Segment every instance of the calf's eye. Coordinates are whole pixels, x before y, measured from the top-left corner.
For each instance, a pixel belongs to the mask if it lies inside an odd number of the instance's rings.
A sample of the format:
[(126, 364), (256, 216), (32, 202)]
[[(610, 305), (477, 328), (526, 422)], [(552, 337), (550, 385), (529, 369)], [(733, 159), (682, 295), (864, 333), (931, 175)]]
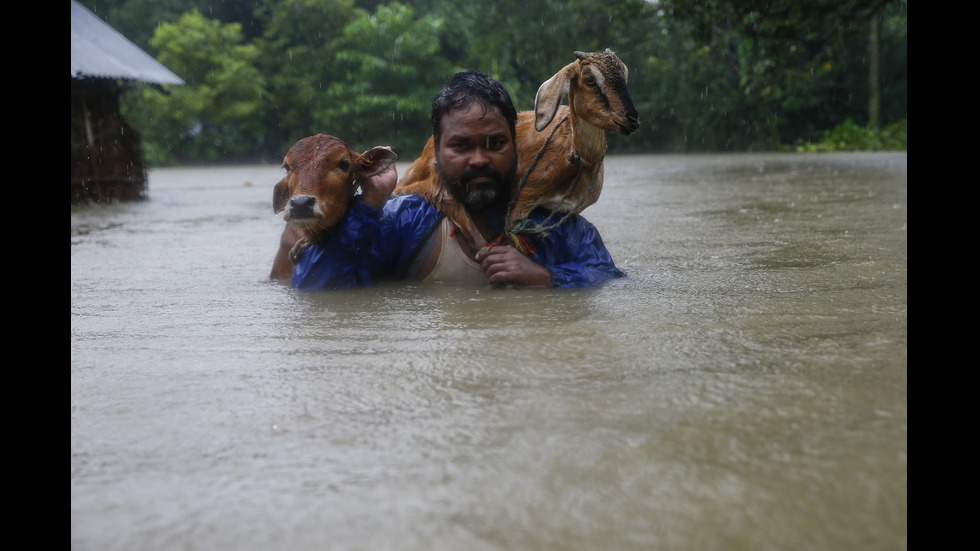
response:
[(347, 171), (349, 169), (350, 165), (351, 164), (349, 159), (345, 158), (338, 163), (337, 168), (341, 170)]

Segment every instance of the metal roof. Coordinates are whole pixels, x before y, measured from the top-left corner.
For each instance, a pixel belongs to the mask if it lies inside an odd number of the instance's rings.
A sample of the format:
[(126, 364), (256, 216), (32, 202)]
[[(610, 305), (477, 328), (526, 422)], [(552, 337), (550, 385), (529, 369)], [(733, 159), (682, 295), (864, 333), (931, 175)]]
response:
[(183, 85), (184, 81), (150, 56), (90, 11), (75, 0), (71, 0), (71, 78), (103, 78), (133, 80), (156, 84), (166, 84)]

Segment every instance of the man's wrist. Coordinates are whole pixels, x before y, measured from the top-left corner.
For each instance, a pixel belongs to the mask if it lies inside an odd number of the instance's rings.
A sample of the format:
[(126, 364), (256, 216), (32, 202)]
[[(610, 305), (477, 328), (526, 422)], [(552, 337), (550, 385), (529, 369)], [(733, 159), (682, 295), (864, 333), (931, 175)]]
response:
[(363, 193), (360, 197), (362, 202), (369, 207), (375, 210), (381, 210), (387, 201), (388, 198), (379, 194)]

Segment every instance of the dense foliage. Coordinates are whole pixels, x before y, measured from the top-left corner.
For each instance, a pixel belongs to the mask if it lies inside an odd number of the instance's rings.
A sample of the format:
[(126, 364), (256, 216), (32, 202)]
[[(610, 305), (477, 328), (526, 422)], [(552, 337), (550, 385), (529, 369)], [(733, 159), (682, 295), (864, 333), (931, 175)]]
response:
[(506, 85), (519, 109), (532, 109), (536, 87), (573, 59), (572, 51), (614, 50), (629, 65), (631, 91), (641, 119), (641, 130), (632, 137), (609, 135), (610, 152), (684, 152), (855, 149), (906, 149), (907, 89), (907, 0), (469, 0), (414, 0), (382, 2), (359, 0), (81, 0), (91, 10), (186, 81), (186, 86), (168, 87), (167, 95), (150, 86), (134, 85), (123, 99), (125, 114), (142, 135), (149, 163), (278, 162), (287, 148), (301, 137), (321, 132), (340, 136), (358, 150), (381, 144), (390, 145), (406, 160), (416, 157), (429, 134), (429, 100), (453, 71), (470, 67), (489, 72)]

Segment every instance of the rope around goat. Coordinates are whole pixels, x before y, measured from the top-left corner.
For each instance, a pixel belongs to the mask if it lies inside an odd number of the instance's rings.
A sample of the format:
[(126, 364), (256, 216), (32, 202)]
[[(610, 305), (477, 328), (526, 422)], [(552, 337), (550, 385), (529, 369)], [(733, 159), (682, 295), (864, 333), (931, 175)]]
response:
[[(554, 210), (539, 224), (535, 223), (529, 219), (511, 220), (512, 212), (516, 204), (517, 199), (527, 180), (536, 167), (559, 127), (569, 119), (571, 113), (567, 113), (553, 128), (548, 137), (523, 175), (507, 208), (507, 226), (504, 233), (509, 241), (517, 248), (529, 256), (533, 256), (535, 248), (526, 236), (532, 236), (545, 237), (554, 229), (562, 224), (571, 216), (579, 211), (586, 200), (590, 195), (602, 164), (598, 164), (590, 180), (588, 188), (576, 207), (564, 215), (556, 222), (549, 225), (555, 214)], [(567, 157), (568, 161), (578, 168), (571, 180), (561, 201), (567, 199), (571, 194), (584, 166), (578, 153), (571, 151)], [(501, 244), (503, 235), (493, 245)]]

